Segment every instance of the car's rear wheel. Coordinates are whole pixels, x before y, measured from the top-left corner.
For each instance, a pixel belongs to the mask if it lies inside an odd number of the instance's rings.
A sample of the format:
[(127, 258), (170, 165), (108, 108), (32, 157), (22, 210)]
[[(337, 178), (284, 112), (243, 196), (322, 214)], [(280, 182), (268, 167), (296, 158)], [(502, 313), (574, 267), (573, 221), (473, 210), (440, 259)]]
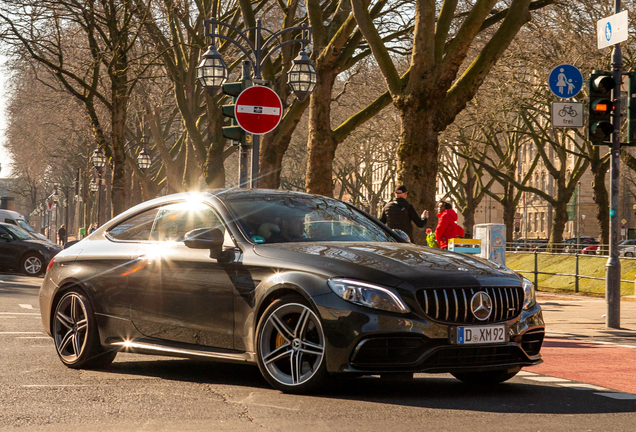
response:
[(74, 289), (65, 293), (60, 299), (56, 306), (53, 321), (53, 336), (58, 355), (62, 362), (70, 368), (104, 368), (109, 366), (116, 356), (117, 351), (106, 351), (101, 345), (94, 315), (90, 302), (81, 291)]
[(22, 272), (28, 276), (39, 276), (44, 270), (44, 262), (43, 257), (36, 253), (30, 253), (23, 257), (21, 267)]
[(454, 377), (467, 384), (478, 386), (492, 385), (506, 381), (514, 377), (519, 372), (521, 368), (508, 369), (491, 371), (468, 373), (451, 373)]
[(632, 252), (626, 252), (625, 255), (627, 257), (633, 257), (634, 255), (634, 253)]
[(325, 339), (321, 321), (306, 300), (299, 296), (292, 295), (275, 300), (267, 309), (258, 323), (256, 343), (258, 365), (263, 375), (272, 386), (288, 393), (302, 394), (318, 390), (324, 383), (329, 376), (326, 370), (325, 349)]

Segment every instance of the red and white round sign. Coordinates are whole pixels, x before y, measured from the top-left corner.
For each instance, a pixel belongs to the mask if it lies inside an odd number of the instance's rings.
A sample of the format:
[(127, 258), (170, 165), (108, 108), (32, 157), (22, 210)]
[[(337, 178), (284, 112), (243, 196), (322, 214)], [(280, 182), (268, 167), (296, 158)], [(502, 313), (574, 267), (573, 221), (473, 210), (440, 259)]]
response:
[(276, 92), (269, 88), (264, 86), (252, 86), (242, 91), (239, 95), (235, 103), (235, 117), (240, 127), (249, 133), (257, 135), (265, 134), (271, 131), (277, 127), (282, 117), (282, 103)]

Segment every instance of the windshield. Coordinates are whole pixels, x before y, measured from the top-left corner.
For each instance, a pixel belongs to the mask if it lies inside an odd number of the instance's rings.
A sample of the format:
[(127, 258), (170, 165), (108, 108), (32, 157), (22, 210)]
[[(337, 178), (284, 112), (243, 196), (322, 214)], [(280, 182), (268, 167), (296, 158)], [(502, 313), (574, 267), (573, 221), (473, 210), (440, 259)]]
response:
[(31, 233), (33, 233), (35, 232), (31, 226), (25, 221), (23, 220), (17, 219), (16, 222), (21, 228)]
[(370, 218), (338, 201), (322, 197), (289, 196), (261, 197), (255, 198), (227, 198), (226, 203), (233, 213), (238, 226), (253, 243), (272, 243), (310, 241), (352, 241), (375, 242), (398, 242), (390, 234)]
[(33, 238), (30, 234), (19, 228), (14, 226), (9, 225), (5, 225), (4, 228), (11, 232), (12, 235), (21, 240), (33, 240)]

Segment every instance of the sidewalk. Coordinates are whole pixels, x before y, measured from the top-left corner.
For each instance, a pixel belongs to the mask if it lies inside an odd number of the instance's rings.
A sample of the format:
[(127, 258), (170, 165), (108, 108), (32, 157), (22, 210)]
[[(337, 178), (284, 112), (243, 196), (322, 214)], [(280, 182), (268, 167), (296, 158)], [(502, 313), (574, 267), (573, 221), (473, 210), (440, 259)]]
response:
[(620, 321), (621, 329), (610, 329), (605, 326), (606, 321), (607, 305), (605, 299), (575, 295), (549, 293), (543, 292), (537, 292), (537, 301), (541, 305), (546, 326), (546, 338), (568, 338), (585, 339), (631, 345), (636, 345), (636, 302), (631, 298), (624, 298), (620, 305)]

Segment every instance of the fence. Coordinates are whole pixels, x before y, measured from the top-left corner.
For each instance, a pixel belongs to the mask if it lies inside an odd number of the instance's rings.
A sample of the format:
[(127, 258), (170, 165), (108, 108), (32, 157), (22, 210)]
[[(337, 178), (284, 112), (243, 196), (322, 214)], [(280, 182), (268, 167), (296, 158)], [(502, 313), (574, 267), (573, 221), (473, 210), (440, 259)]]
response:
[[(540, 252), (536, 251), (530, 253), (518, 252), (507, 254), (507, 262), (512, 261), (510, 268), (520, 273), (527, 275), (532, 275), (536, 290), (540, 288), (539, 275), (558, 276), (570, 278), (574, 278), (574, 293), (580, 293), (580, 280), (585, 279), (590, 280), (605, 281), (606, 277), (593, 276), (581, 274), (580, 267), (580, 259), (583, 258), (587, 260), (593, 259), (598, 260), (606, 260), (608, 256), (596, 255), (568, 254), (551, 252)], [(545, 267), (562, 265), (567, 261), (574, 260), (574, 273), (541, 271), (541, 267), (539, 264), (539, 256), (544, 256), (548, 257), (552, 256), (560, 258), (559, 260), (551, 260)], [(621, 258), (622, 266), (622, 277), (627, 274), (636, 275), (636, 259), (625, 258)], [(530, 255), (533, 256), (533, 269), (519, 269), (515, 268), (515, 263), (528, 265), (527, 259), (521, 260), (514, 258), (520, 256), (526, 257)], [(620, 282), (630, 284), (635, 287), (635, 279), (621, 279)], [(596, 267), (597, 274), (601, 263), (586, 267)], [(627, 287), (622, 287), (624, 292)]]

